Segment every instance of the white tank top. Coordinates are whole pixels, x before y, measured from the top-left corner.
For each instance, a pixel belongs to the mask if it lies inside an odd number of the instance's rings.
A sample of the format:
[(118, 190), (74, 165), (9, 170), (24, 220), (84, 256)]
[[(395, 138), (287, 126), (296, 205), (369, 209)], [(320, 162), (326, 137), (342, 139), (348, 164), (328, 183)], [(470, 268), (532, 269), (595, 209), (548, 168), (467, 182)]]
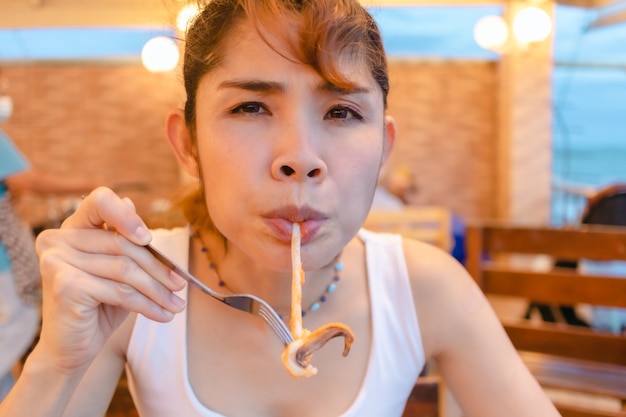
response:
[[(349, 408), (340, 417), (390, 417), (402, 415), (408, 397), (425, 362), (422, 342), (411, 290), (400, 236), (374, 233), (362, 229), (357, 236), (365, 243), (372, 316), (372, 343), (367, 371), (358, 395)], [(159, 417), (183, 416), (188, 417), (225, 417), (220, 414), (210, 410), (197, 399), (190, 385), (187, 370), (186, 327), (186, 314), (179, 314), (170, 322), (165, 324), (152, 321), (138, 314), (128, 348), (127, 357), (127, 370), (129, 377), (129, 387), (140, 416)], [(188, 266), (189, 232), (187, 228), (179, 228), (168, 231), (161, 230), (153, 232), (153, 244), (168, 254), (180, 265)], [(186, 298), (186, 289), (179, 296)]]

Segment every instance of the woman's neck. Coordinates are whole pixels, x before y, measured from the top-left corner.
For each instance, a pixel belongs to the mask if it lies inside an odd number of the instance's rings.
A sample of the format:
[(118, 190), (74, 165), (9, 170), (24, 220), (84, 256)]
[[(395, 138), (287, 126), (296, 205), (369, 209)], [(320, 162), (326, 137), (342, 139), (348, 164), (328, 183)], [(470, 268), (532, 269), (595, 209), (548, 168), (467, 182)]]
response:
[[(254, 261), (238, 250), (232, 247), (225, 251), (222, 242), (217, 238), (201, 237), (192, 237), (191, 248), (190, 267), (204, 283), (219, 292), (226, 293), (248, 293), (261, 298), (266, 301), (283, 317), (288, 317), (291, 310), (291, 296), (292, 274), (291, 270), (282, 272), (272, 270)], [(335, 261), (320, 269), (306, 272), (306, 278), (303, 287), (302, 309), (306, 311), (322, 297), (333, 295), (327, 294), (330, 284), (337, 284), (340, 272), (335, 269)]]

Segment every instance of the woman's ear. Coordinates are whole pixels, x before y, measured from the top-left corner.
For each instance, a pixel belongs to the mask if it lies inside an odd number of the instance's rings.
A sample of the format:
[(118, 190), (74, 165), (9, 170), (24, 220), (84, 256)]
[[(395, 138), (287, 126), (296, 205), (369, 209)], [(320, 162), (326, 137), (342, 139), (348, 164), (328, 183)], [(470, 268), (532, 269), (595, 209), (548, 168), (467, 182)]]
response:
[(394, 119), (390, 116), (385, 116), (384, 125), (384, 138), (383, 159), (383, 163), (387, 160), (392, 150), (395, 143), (396, 135), (396, 124)]
[(195, 178), (199, 178), (199, 172), (196, 151), (188, 128), (186, 124), (184, 115), (180, 109), (169, 114), (166, 121), (167, 132), (168, 140), (175, 154), (180, 165), (184, 171)]

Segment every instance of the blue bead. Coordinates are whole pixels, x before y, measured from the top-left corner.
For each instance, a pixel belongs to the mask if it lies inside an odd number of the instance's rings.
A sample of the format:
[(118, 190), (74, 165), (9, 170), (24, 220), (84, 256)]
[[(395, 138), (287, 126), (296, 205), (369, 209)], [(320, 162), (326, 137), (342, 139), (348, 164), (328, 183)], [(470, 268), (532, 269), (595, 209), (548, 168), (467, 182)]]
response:
[(316, 302), (312, 304), (309, 310), (312, 312), (319, 310), (320, 306), (321, 305), (317, 302)]
[(323, 303), (324, 302), (326, 302), (326, 296), (324, 295), (322, 295), (319, 300), (319, 301)]
[(336, 284), (332, 283), (328, 286), (327, 291), (327, 293), (331, 294), (332, 293), (336, 290)]
[(344, 268), (344, 263), (341, 261), (339, 261), (335, 263), (334, 266), (335, 271), (342, 271)]

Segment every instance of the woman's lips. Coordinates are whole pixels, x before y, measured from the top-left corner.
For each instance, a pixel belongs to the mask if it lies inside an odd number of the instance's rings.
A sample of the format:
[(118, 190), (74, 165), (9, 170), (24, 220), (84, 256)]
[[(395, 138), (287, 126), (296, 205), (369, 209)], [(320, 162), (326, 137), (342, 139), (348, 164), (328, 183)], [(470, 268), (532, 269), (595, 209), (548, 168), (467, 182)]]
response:
[(292, 223), (299, 223), (301, 231), (301, 242), (303, 245), (312, 240), (328, 217), (319, 212), (309, 208), (299, 209), (291, 207), (286, 207), (263, 215), (265, 221), (275, 234), (278, 239), (286, 243), (291, 243)]
[[(285, 219), (277, 218), (268, 218), (266, 222), (272, 230), (277, 238), (285, 243), (291, 244), (291, 235), (293, 222)], [(303, 245), (312, 240), (323, 224), (324, 220), (306, 220), (299, 222), (301, 231), (301, 244)]]

